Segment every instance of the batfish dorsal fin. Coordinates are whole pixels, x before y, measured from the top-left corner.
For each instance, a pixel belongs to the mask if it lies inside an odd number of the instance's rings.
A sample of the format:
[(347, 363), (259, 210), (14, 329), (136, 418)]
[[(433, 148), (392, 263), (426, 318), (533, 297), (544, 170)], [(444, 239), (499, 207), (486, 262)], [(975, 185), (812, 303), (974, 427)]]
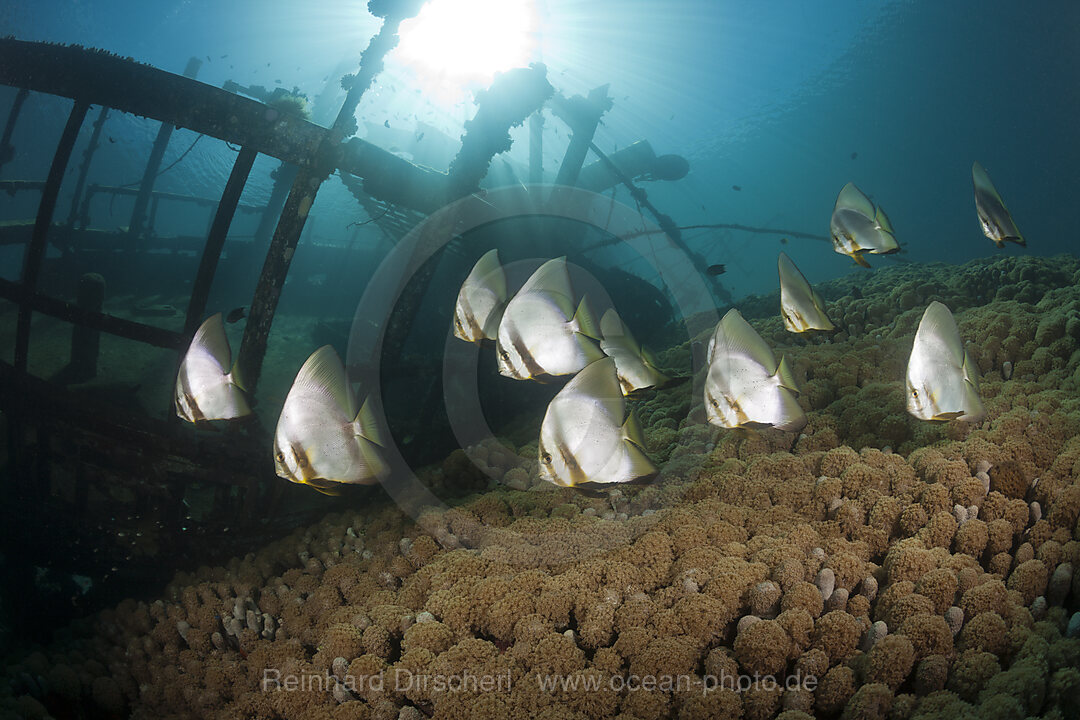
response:
[(225, 333), (222, 314), (216, 313), (205, 320), (198, 329), (193, 337), (191, 345), (205, 348), (220, 366), (223, 373), (228, 373), (231, 366), (231, 350)]
[(501, 302), (505, 302), (507, 297), (507, 284), (505, 271), (499, 260), (497, 247), (484, 254), (477, 262), (468, 278), (483, 284), (491, 290)]
[(972, 169), (973, 183), (976, 194), (982, 193), (990, 196), (999, 204), (1004, 208), (1006, 206), (984, 167), (978, 161), (974, 161)]
[(620, 422), (624, 412), (625, 406), (621, 386), (619, 382), (614, 359), (609, 357), (604, 357), (589, 364), (574, 377), (564, 388), (562, 392), (578, 393), (595, 399)]
[(854, 183), (850, 182), (843, 187), (838, 195), (835, 205), (835, 209), (849, 209), (858, 213), (869, 219), (874, 218), (875, 212), (873, 203), (869, 199)]
[(778, 271), (780, 283), (782, 289), (786, 288), (790, 290), (809, 285), (804, 276), (786, 254), (781, 251), (778, 257)]
[(541, 292), (552, 293), (569, 298), (573, 297), (565, 256), (546, 261), (529, 278), (524, 284), (519, 292), (523, 293), (532, 292)]
[(947, 307), (939, 301), (932, 301), (925, 311), (917, 332), (917, 337), (925, 332), (928, 337), (936, 338), (940, 344), (941, 348), (948, 352), (951, 366), (959, 368), (963, 366), (965, 359), (965, 352), (961, 342), (958, 327), (952, 314)]
[(772, 375), (776, 370), (777, 364), (774, 355), (768, 345), (734, 307), (721, 319), (720, 326), (723, 330), (723, 348), (718, 344), (713, 349), (714, 354), (725, 351), (737, 354), (741, 354), (749, 357), (762, 366)]
[(294, 382), (294, 387), (304, 387), (317, 392), (323, 392), (333, 397), (347, 418), (351, 420), (357, 417), (358, 411), (354, 394), (348, 384), (345, 369), (338, 355), (331, 345), (324, 345), (313, 353), (300, 369)]

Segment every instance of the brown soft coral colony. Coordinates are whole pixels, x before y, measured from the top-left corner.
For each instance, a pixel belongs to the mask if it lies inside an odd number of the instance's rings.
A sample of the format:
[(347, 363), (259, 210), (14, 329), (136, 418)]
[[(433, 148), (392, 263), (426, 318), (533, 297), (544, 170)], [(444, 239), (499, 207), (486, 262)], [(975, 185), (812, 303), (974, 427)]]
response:
[[(12, 683), (0, 683), (0, 716), (67, 717), (79, 706), (87, 717), (193, 717), (282, 719), (563, 718), (973, 718), (1077, 717), (1080, 700), (1080, 535), (1080, 270), (1074, 258), (976, 261), (960, 268), (892, 268), (862, 277), (859, 297), (844, 295), (828, 307), (841, 329), (829, 342), (791, 340), (776, 316), (750, 321), (807, 378), (802, 401), (811, 420), (798, 436), (769, 430), (746, 435), (704, 425), (688, 384), (636, 400), (650, 450), (666, 458), (659, 481), (598, 497), (538, 482), (534, 445), (511, 449), (497, 443), (455, 454), (432, 472), (448, 487), (477, 488), (491, 475), (505, 483), (410, 518), (393, 506), (341, 512), (224, 566), (179, 573), (153, 602), (127, 601), (96, 616), (92, 627), (11, 664)], [(902, 397), (904, 361), (924, 306), (935, 298), (951, 306), (979, 372), (987, 419), (977, 425), (920, 423), (906, 414)], [(823, 296), (839, 297), (846, 285), (825, 285)], [(664, 357), (690, 357), (686, 344)], [(1065, 289), (1039, 285), (1045, 275)]]

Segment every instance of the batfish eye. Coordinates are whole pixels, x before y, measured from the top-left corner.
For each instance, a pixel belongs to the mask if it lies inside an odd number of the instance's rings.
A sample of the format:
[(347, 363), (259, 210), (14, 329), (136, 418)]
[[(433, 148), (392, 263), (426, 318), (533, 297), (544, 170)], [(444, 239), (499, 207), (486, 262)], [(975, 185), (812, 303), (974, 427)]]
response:
[(710, 403), (714, 408), (718, 408), (719, 404), (717, 403), (719, 402), (714, 399), (710, 399)]
[(913, 389), (912, 391), (912, 395), (914, 398), (918, 398), (919, 397), (919, 393), (917, 389)]
[(275, 454), (275, 458), (279, 463), (283, 463), (285, 459), (284, 453), (280, 451), (279, 451)]
[(552, 461), (552, 457), (549, 453), (545, 452), (541, 457), (542, 461), (546, 464), (550, 464)]
[(509, 354), (506, 350), (503, 350), (499, 352), (502, 359), (509, 361)]

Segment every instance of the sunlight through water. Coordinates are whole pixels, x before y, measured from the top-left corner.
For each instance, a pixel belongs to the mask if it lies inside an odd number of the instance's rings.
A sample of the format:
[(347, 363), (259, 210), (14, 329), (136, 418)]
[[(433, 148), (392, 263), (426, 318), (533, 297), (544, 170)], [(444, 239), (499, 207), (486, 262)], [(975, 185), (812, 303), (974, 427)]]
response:
[(448, 99), (459, 95), (468, 86), (487, 86), (497, 72), (524, 66), (533, 61), (537, 46), (537, 13), (533, 0), (432, 0), (420, 12), (416, 18), (402, 23), (400, 46), (395, 54), (400, 62), (414, 71), (424, 90)]

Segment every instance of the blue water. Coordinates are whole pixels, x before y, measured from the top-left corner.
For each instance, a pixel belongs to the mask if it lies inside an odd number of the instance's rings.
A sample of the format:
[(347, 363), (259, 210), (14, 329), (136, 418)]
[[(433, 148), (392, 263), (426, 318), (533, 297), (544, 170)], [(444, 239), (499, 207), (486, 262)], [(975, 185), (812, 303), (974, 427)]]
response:
[[(679, 153), (690, 159), (691, 173), (681, 181), (646, 185), (651, 199), (681, 225), (736, 223), (828, 234), (829, 213), (841, 185), (853, 180), (889, 213), (908, 260), (957, 262), (1001, 252), (1045, 255), (1075, 250), (1072, 207), (1080, 189), (1080, 149), (1074, 126), (1080, 111), (1080, 4), (1064, 0), (1031, 5), (1007, 2), (690, 2), (548, 0), (537, 4), (539, 47), (535, 55), (549, 66), (549, 81), (569, 96), (608, 82), (614, 103), (595, 139), (607, 151), (647, 138), (658, 153)], [(352, 69), (379, 23), (361, 2), (171, 2), (23, 0), (0, 9), (0, 27), (17, 38), (96, 46), (179, 74), (191, 56), (203, 59), (198, 80), (299, 88), (314, 102), (314, 120), (328, 125), (341, 100), (333, 79)], [(736, 297), (776, 290), (775, 258), (782, 247), (814, 282), (860, 270), (822, 241), (795, 240), (781, 247), (777, 236), (726, 230), (688, 231), (688, 243), (710, 262), (729, 266), (723, 280)], [(414, 89), (425, 80), (394, 56), (360, 107), (361, 133), (376, 142), (395, 142), (382, 123), (412, 134), (419, 121), (454, 140), (473, 111), (469, 86), (445, 105)], [(95, 162), (90, 182), (125, 184), (138, 179), (158, 123), (114, 114), (106, 129), (115, 139)], [(32, 141), (57, 137), (67, 114), (65, 102), (35, 96), (14, 138), (22, 152), (2, 172), (4, 179), (43, 177), (49, 163), (49, 144)], [(972, 199), (970, 169), (973, 159), (985, 165), (1030, 244), (998, 251), (980, 232)], [(157, 189), (212, 197), (220, 193), (235, 155), (224, 144), (207, 138), (158, 182)], [(340, 183), (325, 184), (312, 214), (316, 241), (343, 242), (346, 223), (366, 217)], [(243, 202), (265, 202), (275, 162), (259, 161)], [(553, 174), (566, 141), (565, 127), (548, 118), (545, 167)], [(527, 162), (527, 142), (520, 128), (505, 161), (520, 168)], [(175, 159), (196, 137), (182, 131), (175, 135), (165, 162)], [(26, 217), (25, 207), (4, 198), (0, 218)], [(1, 88), (0, 108), (6, 107), (14, 92)], [(182, 224), (183, 212), (162, 222)], [(874, 257), (875, 268), (896, 261)], [(622, 260), (646, 275), (645, 265)], [(373, 227), (366, 241), (380, 241)]]

